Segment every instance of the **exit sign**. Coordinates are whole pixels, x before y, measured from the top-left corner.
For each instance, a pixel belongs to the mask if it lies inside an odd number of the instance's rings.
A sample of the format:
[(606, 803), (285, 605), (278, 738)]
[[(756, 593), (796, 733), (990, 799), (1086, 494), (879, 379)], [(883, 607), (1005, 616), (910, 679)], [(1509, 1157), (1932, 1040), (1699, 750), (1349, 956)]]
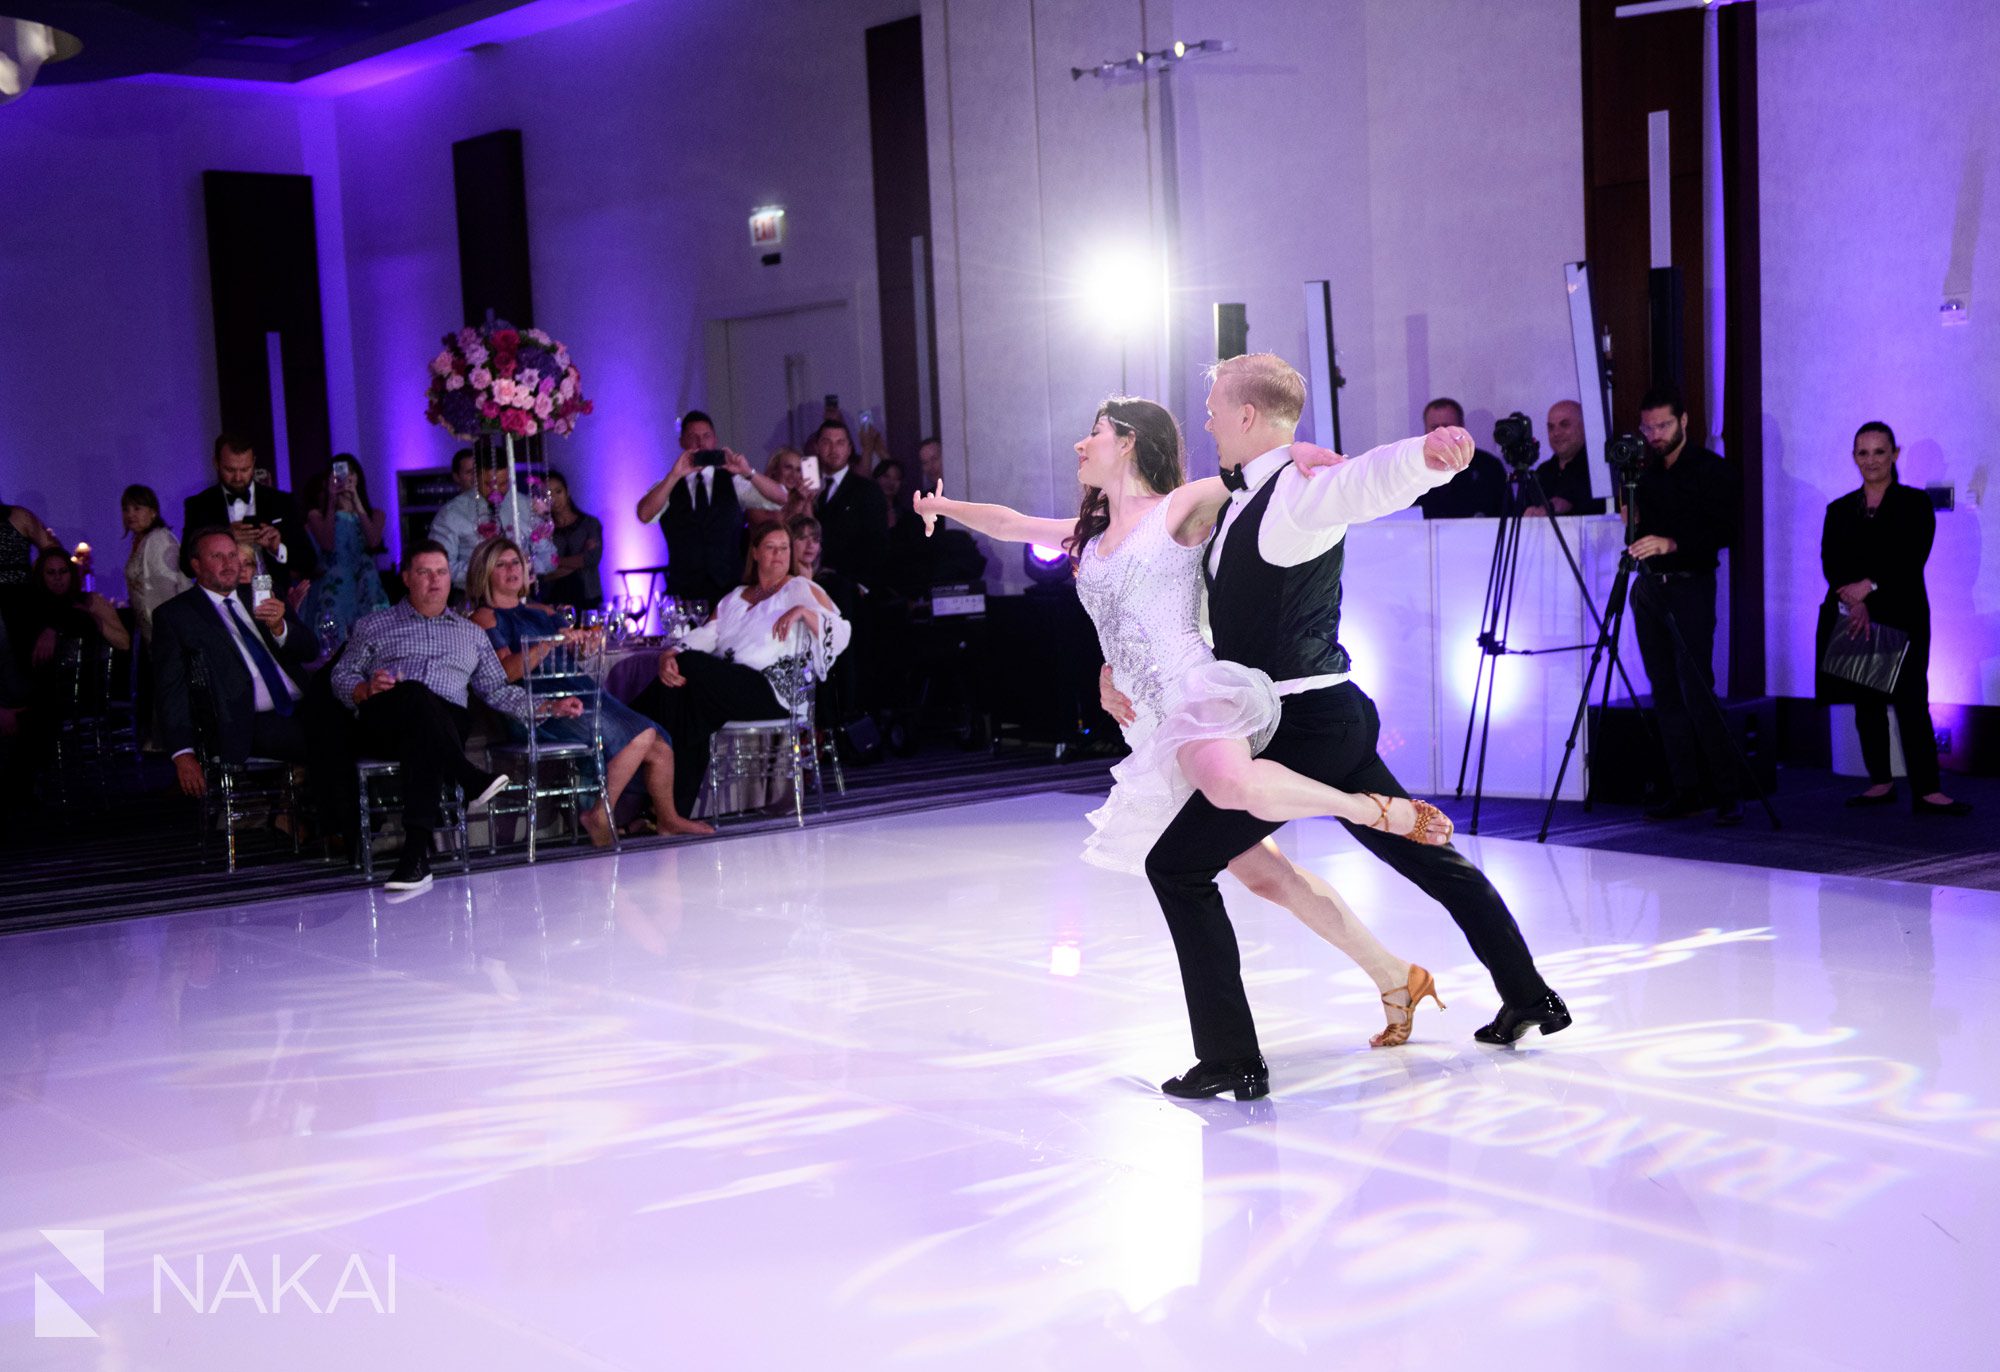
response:
[(752, 212), (749, 221), (751, 246), (761, 249), (776, 248), (782, 244), (785, 212), (781, 207), (763, 207)]

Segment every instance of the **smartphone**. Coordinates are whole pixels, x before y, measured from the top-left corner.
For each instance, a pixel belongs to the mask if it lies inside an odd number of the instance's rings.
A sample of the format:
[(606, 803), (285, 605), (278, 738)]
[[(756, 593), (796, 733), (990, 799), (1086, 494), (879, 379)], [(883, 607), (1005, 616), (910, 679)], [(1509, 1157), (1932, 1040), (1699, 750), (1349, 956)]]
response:
[(332, 464), (332, 474), (343, 482), (352, 480), (353, 475), (353, 469), (351, 464), (343, 459)]
[(818, 457), (809, 455), (802, 458), (801, 462), (802, 484), (808, 488), (818, 488), (821, 484), (820, 466)]
[(710, 467), (719, 468), (726, 464), (727, 454), (725, 450), (702, 450), (694, 453), (691, 460), (696, 467)]
[(271, 575), (260, 573), (251, 578), (251, 593), (253, 608), (273, 598), (273, 584)]
[(828, 393), (825, 397), (825, 408), (829, 411), (837, 411), (839, 408), (839, 400), (837, 394), (833, 393)]

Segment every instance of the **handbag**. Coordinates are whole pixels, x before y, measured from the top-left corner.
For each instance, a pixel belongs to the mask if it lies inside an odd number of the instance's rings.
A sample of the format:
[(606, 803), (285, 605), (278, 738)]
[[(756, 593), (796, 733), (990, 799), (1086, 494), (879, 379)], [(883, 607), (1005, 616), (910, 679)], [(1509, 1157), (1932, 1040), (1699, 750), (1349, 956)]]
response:
[(1844, 616), (1835, 624), (1821, 663), (1824, 672), (1854, 685), (1886, 695), (1893, 693), (1910, 646), (1909, 637), (1904, 631), (1874, 622), (1860, 638), (1849, 634)]

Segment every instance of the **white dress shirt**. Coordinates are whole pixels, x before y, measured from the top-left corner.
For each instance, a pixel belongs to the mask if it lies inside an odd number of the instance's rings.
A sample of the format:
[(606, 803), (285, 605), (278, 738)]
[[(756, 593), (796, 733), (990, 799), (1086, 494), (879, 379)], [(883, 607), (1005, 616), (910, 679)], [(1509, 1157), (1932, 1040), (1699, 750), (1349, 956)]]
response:
[(838, 471), (829, 473), (824, 476), (822, 492), (818, 502), (823, 505), (831, 503), (841, 483), (852, 470), (851, 465), (842, 468)]
[[(740, 508), (752, 510), (776, 510), (784, 508), (782, 502), (775, 502), (765, 497), (750, 478), (742, 475), (733, 475), (732, 479)], [(696, 468), (689, 480), (704, 490), (708, 500), (712, 503), (714, 495), (713, 484), (716, 474), (723, 469), (712, 467)], [(690, 489), (690, 500), (694, 499), (697, 493)]]
[[(1265, 562), (1280, 567), (1298, 566), (1324, 554), (1344, 539), (1348, 525), (1365, 522), (1410, 507), (1422, 493), (1451, 481), (1457, 472), (1431, 470), (1424, 461), (1421, 436), (1374, 448), (1345, 463), (1307, 475), (1290, 462), (1289, 444), (1268, 451), (1243, 465), (1245, 490), (1232, 491), (1208, 559), (1211, 575), (1220, 569), (1223, 546), (1242, 510), (1269, 480), (1278, 481), (1258, 530), (1258, 552)], [(1349, 673), (1336, 673), (1277, 683), (1280, 694), (1289, 695), (1346, 682)]]
[[(222, 488), (225, 496), (225, 509), (229, 522), (234, 523), (254, 519), (256, 515), (256, 483), (247, 488), (247, 496), (240, 498), (231, 496), (226, 487)], [(283, 566), (288, 563), (288, 550), (282, 542), (276, 552), (267, 554), (260, 549), (258, 555), (260, 559), (270, 557)]]
[[(239, 629), (246, 621), (254, 633), (257, 621), (233, 594), (220, 594), (203, 585), (202, 590), (224, 622), (225, 631), (237, 649), (253, 686), (254, 710), (260, 713), (275, 709), (269, 689)], [(279, 670), (286, 682), (290, 696), (295, 703), (302, 698), (302, 691), (279, 661)], [(273, 637), (282, 645), (287, 631), (282, 622)], [(175, 753), (175, 757), (194, 752), (192, 748), (184, 748)]]

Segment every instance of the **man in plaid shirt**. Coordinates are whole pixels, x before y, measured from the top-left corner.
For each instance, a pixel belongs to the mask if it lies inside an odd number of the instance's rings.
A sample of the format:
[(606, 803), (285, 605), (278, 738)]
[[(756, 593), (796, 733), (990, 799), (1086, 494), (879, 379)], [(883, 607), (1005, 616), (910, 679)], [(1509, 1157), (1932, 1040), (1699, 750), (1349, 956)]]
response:
[[(404, 573), (408, 600), (357, 620), (331, 678), (334, 696), (356, 712), (360, 753), (399, 762), (404, 780), (406, 847), (385, 887), (398, 891), (418, 891), (430, 885), (430, 832), (442, 824), (442, 788), (456, 782), (468, 797), (468, 811), (482, 807), (507, 784), (508, 777), (477, 768), (464, 754), (469, 689), (495, 708), (529, 722), (527, 692), (509, 682), (485, 631), (446, 609), (451, 591), (451, 562), (444, 547), (427, 539), (410, 551)], [(573, 717), (581, 713), (581, 701), (569, 696), (551, 703), (550, 714)]]

